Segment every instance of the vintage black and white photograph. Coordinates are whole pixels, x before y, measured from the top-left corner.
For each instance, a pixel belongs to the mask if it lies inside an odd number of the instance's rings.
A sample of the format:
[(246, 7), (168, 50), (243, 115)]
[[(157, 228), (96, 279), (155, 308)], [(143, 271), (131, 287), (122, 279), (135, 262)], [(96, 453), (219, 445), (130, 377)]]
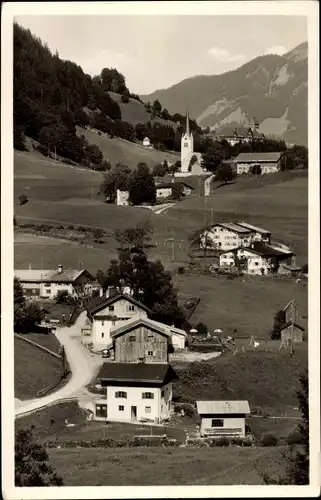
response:
[(318, 275), (318, 240), (311, 250), (311, 236), (319, 240), (319, 228), (308, 209), (316, 192), (307, 190), (311, 175), (318, 185), (318, 124), (309, 109), (319, 102), (309, 80), (319, 37), (310, 18), (319, 14), (315, 2), (172, 2), (173, 12), (160, 2), (137, 2), (117, 3), (109, 14), (107, 1), (86, 14), (86, 3), (48, 4), (48, 10), (20, 11), (5, 22), (12, 38), (12, 104), (8, 97), (8, 145), (12, 144), (13, 170), (6, 173), (14, 194), (2, 210), (8, 211), (6, 251), (14, 252), (3, 268), (13, 264), (7, 290), (13, 325), (2, 334), (12, 338), (12, 429), (13, 456), (11, 470), (15, 498), (34, 498), (40, 486), (42, 499), (51, 491), (63, 499), (64, 492), (51, 487), (171, 487), (175, 498), (175, 487), (196, 487), (186, 495), (202, 496), (202, 486), (240, 486), (285, 487), (317, 485), (312, 469), (311, 410), (318, 408), (318, 391), (311, 384), (312, 365), (319, 341), (318, 319), (312, 301), (319, 297), (319, 289), (310, 290)]

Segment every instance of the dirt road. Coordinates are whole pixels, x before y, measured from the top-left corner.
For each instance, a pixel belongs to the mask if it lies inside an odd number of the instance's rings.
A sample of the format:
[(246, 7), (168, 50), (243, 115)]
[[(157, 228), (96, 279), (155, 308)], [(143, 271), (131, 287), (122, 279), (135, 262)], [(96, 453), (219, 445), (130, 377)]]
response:
[(17, 416), (29, 411), (35, 410), (63, 398), (74, 397), (81, 393), (83, 388), (94, 378), (102, 364), (102, 359), (100, 356), (93, 354), (81, 344), (80, 339), (81, 333), (81, 329), (85, 324), (86, 312), (82, 312), (75, 324), (71, 327), (58, 328), (56, 334), (58, 340), (65, 348), (66, 355), (70, 366), (71, 374), (71, 378), (67, 384), (53, 393), (43, 397), (25, 401), (15, 400), (15, 415)]

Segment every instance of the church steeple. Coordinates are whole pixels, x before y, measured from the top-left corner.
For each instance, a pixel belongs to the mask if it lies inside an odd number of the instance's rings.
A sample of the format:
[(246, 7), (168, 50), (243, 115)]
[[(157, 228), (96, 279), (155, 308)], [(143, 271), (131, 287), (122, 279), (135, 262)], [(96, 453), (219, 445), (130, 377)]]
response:
[(186, 112), (186, 133), (189, 137), (190, 135), (190, 129), (189, 122), (189, 118), (188, 109)]

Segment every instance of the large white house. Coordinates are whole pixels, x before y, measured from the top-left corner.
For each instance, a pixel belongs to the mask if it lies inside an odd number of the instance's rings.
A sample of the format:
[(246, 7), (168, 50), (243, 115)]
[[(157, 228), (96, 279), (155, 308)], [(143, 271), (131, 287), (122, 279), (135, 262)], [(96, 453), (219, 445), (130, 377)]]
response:
[(106, 397), (101, 399), (96, 403), (95, 414), (95, 420), (101, 420), (131, 422), (147, 422), (160, 423), (165, 420), (170, 418), (172, 411), (172, 380), (176, 378), (176, 374), (170, 365), (166, 364), (142, 363), (137, 363), (134, 365), (130, 363), (104, 363), (97, 377), (97, 381), (102, 387), (106, 389)]
[(220, 267), (233, 267), (237, 265), (237, 261), (241, 263), (243, 271), (247, 274), (253, 274), (266, 275), (278, 272), (280, 266), (285, 265), (295, 266), (295, 254), (291, 250), (287, 250), (277, 247), (259, 242), (254, 242), (248, 247), (241, 246), (221, 253), (220, 258)]
[(241, 153), (233, 160), (236, 165), (237, 174), (247, 174), (251, 173), (251, 168), (255, 165), (259, 165), (261, 168), (261, 174), (265, 174), (274, 173), (280, 170), (280, 164), (283, 153), (281, 152), (267, 152), (263, 153)]
[(59, 265), (57, 270), (41, 270), (35, 269), (19, 270), (15, 270), (14, 274), (20, 281), (24, 296), (31, 299), (42, 298), (53, 299), (57, 294), (58, 292), (65, 291), (74, 296), (85, 295), (91, 293), (90, 283), (94, 283), (94, 278), (86, 269), (76, 270), (64, 269), (62, 265)]
[(220, 437), (224, 436), (229, 437), (245, 437), (246, 430), (245, 425), (246, 416), (250, 414), (250, 409), (248, 401), (197, 401), (196, 403), (198, 412), (200, 419), (200, 435), (206, 437), (204, 436)]
[[(122, 325), (132, 318), (143, 317), (147, 317), (151, 311), (142, 304), (138, 302), (129, 295), (121, 293), (112, 293), (107, 291), (104, 296), (95, 297), (88, 301), (84, 306), (87, 312), (87, 321), (88, 327), (82, 330), (83, 336), (87, 338), (89, 343), (91, 343), (94, 349), (103, 350), (111, 344), (111, 331), (113, 327), (118, 327)], [(86, 343), (86, 338), (83, 342)]]
[(266, 243), (270, 242), (271, 233), (264, 229), (257, 227), (245, 222), (237, 222), (239, 223), (229, 222), (227, 223), (223, 222), (214, 224), (210, 227), (205, 229), (201, 234), (200, 239), (200, 247), (203, 248), (211, 248), (219, 250), (226, 250), (239, 247), (240, 246), (248, 247), (252, 241), (260, 241)]

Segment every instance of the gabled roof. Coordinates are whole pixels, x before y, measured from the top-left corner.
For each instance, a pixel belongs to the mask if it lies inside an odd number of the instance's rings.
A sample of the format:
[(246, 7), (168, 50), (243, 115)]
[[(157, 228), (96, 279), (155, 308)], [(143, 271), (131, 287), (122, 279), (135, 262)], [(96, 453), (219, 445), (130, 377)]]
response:
[(187, 335), (187, 333), (183, 330), (176, 327), (172, 325), (172, 326), (167, 325), (163, 323), (158, 322), (154, 320), (152, 320), (154, 324), (166, 329), (170, 334), (171, 335), (180, 335), (186, 337)]
[(264, 153), (241, 153), (233, 160), (236, 162), (256, 162), (254, 161), (261, 162), (277, 162), (281, 157), (284, 153), (282, 152), (266, 152)]
[(250, 224), (246, 222), (238, 222), (240, 223), (236, 223), (241, 226), (264, 235), (269, 235), (272, 233), (266, 230)]
[[(301, 330), (302, 332), (305, 331), (305, 328), (300, 325), (299, 324), (294, 322), (293, 325), (297, 328)], [(290, 326), (292, 323), (293, 322), (289, 321), (283, 325), (281, 329), (281, 331)]]
[(254, 242), (251, 246), (247, 247), (243, 246), (232, 248), (228, 250), (222, 251), (221, 255), (223, 255), (231, 252), (235, 252), (238, 250), (243, 250), (265, 257), (276, 257), (283, 256), (284, 258), (293, 255), (295, 255), (291, 252), (285, 253), (284, 251), (280, 251), (268, 245), (263, 244), (259, 242)]
[(170, 331), (165, 327), (168, 326), (154, 321), (148, 318), (136, 317), (129, 320), (125, 323), (118, 327), (112, 328), (110, 332), (111, 337), (115, 338), (116, 337), (132, 330), (138, 326), (143, 325), (167, 337), (171, 337)]
[(196, 401), (198, 415), (199, 414), (250, 414), (250, 409), (248, 401)]
[(139, 363), (111, 363), (104, 363), (97, 377), (102, 386), (108, 385), (108, 382), (117, 382), (125, 384), (129, 382), (151, 383), (156, 384), (163, 385), (165, 381), (170, 381), (177, 377), (176, 373), (169, 364)]
[(249, 229), (244, 227), (236, 223), (231, 222), (227, 223), (223, 222), (222, 223), (218, 222), (204, 229), (207, 230), (217, 226), (223, 227), (228, 230), (243, 234), (248, 234), (252, 232), (254, 232)]
[(86, 303), (84, 306), (88, 314), (92, 316), (98, 312), (106, 307), (111, 305), (121, 299), (126, 300), (132, 304), (146, 311), (147, 313), (152, 314), (152, 311), (143, 304), (137, 301), (129, 295), (121, 293), (116, 293), (108, 297), (95, 297)]
[(76, 270), (64, 269), (59, 274), (58, 270), (41, 270), (29, 269), (27, 270), (15, 270), (14, 274), (20, 281), (25, 282), (29, 282), (33, 283), (38, 282), (46, 282), (67, 283), (71, 283), (81, 276), (84, 272), (89, 275), (90, 279), (95, 279), (88, 271), (84, 269), (80, 270)]
[(193, 189), (195, 188), (185, 182), (182, 182), (178, 181), (180, 182), (168, 182), (160, 183), (155, 185), (156, 189), (171, 188), (175, 186), (183, 186), (187, 187), (191, 189)]

